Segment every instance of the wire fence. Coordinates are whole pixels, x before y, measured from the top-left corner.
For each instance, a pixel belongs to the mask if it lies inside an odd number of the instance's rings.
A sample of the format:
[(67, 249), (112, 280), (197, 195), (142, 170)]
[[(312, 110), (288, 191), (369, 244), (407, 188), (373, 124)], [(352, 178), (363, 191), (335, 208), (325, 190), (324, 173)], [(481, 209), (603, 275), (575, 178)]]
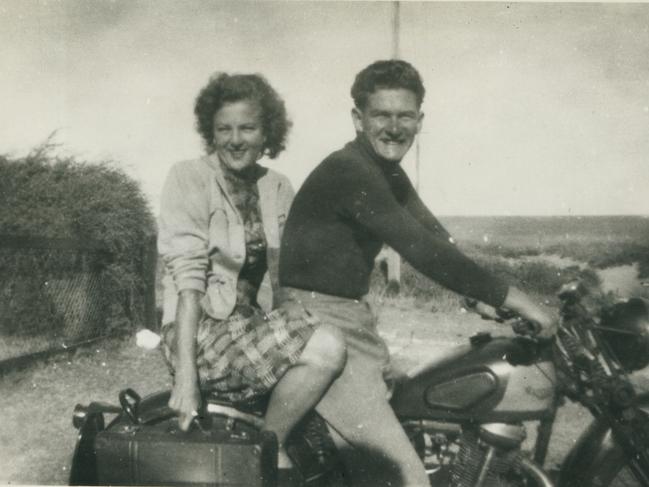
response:
[(0, 235), (0, 371), (12, 368), (16, 364), (42, 356), (73, 349), (82, 344), (134, 331), (140, 326), (156, 327), (155, 290), (155, 239), (143, 241), (138, 272), (141, 278), (133, 281), (141, 284), (107, 292), (107, 274), (112, 256), (100, 243), (70, 240), (7, 236)]

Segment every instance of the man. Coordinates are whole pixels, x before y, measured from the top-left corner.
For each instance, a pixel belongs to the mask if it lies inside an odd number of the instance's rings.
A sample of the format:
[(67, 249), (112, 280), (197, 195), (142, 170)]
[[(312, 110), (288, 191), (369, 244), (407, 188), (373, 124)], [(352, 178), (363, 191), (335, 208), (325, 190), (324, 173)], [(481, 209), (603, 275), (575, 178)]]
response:
[[(505, 307), (538, 324), (548, 334), (554, 322), (548, 313), (518, 289), (511, 287), (476, 264), (457, 249), (448, 233), (421, 201), (399, 163), (411, 146), (424, 121), (421, 107), (425, 90), (417, 70), (404, 60), (376, 61), (358, 74), (350, 91), (355, 105), (351, 112), (357, 138), (342, 149), (331, 154), (308, 177), (296, 196), (286, 223), (281, 246), (279, 277), (287, 298), (302, 304), (324, 322), (336, 325), (344, 332), (347, 348), (347, 363), (342, 374), (333, 384), (316, 409), (341, 437), (364, 455), (380, 459), (365, 470), (382, 466), (385, 485), (420, 486), (429, 484), (424, 469), (389, 405), (383, 376), (390, 364), (387, 347), (376, 331), (375, 319), (363, 297), (367, 294), (375, 257), (384, 243), (393, 248), (416, 269), (435, 281), (456, 292), (494, 307)], [(377, 479), (369, 480), (361, 468), (353, 485), (377, 485)]]

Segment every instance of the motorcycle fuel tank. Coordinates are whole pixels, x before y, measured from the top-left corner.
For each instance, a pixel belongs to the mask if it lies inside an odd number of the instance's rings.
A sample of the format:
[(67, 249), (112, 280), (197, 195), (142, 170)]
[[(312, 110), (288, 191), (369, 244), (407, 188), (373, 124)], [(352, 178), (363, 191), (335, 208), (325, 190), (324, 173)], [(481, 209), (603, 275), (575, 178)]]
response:
[(492, 337), (487, 333), (473, 336), (469, 344), (456, 347), (451, 352), (428, 363), (411, 373), (396, 385), (391, 402), (398, 417), (451, 421), (507, 422), (542, 419), (553, 408), (556, 378), (554, 366), (550, 358), (538, 353), (538, 347), (524, 338)]

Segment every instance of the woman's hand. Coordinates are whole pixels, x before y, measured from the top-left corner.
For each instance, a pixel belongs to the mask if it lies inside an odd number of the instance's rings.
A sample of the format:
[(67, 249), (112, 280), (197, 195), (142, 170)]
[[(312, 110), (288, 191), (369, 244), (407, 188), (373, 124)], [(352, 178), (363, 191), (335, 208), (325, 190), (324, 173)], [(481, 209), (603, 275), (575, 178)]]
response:
[(194, 418), (198, 415), (198, 411), (201, 405), (201, 399), (199, 387), (195, 376), (183, 378), (176, 375), (176, 380), (173, 387), (168, 405), (172, 409), (178, 413), (179, 417), (178, 421), (180, 429), (184, 432), (188, 430)]
[(549, 308), (535, 301), (531, 297), (514, 287), (510, 287), (506, 298), (503, 307), (513, 311), (520, 317), (537, 325), (540, 330), (538, 336), (544, 338), (551, 338), (556, 332), (558, 319), (556, 313)]

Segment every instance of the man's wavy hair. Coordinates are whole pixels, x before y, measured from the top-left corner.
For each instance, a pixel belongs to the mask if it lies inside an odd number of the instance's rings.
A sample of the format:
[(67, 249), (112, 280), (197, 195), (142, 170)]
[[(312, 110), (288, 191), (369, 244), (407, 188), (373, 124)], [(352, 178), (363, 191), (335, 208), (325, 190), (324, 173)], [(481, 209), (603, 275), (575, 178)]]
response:
[(371, 64), (358, 73), (352, 86), (351, 93), (355, 105), (360, 111), (366, 107), (369, 96), (379, 89), (405, 89), (414, 93), (416, 97), (419, 108), (424, 100), (425, 90), (422, 80), (417, 70), (408, 62), (401, 60), (380, 60)]
[(261, 107), (262, 130), (266, 140), (263, 149), (263, 153), (272, 159), (285, 149), (286, 139), (291, 123), (288, 119), (284, 102), (263, 76), (259, 74), (240, 74), (230, 75), (226, 73), (215, 73), (196, 98), (194, 110), (197, 130), (203, 139), (206, 150), (210, 154), (215, 151), (214, 140), (214, 116), (225, 104), (244, 100), (256, 103)]

